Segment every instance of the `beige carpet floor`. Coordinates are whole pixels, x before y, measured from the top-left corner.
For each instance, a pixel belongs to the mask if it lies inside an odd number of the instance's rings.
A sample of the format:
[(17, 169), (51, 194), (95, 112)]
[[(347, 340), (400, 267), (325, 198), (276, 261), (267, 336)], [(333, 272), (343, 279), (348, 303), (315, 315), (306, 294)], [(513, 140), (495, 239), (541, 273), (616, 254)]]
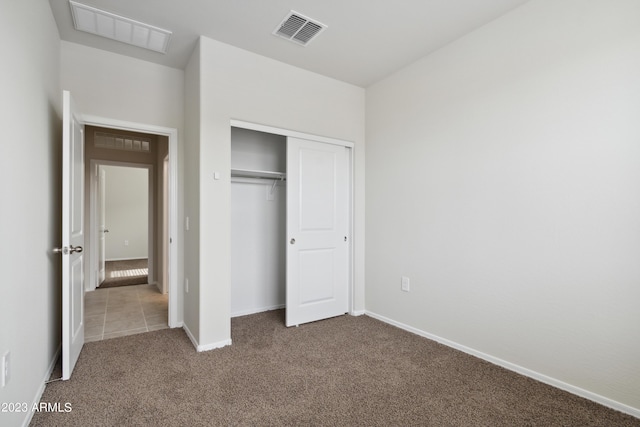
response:
[(198, 354), (181, 329), (165, 330), (86, 344), (70, 381), (48, 384), (41, 402), (71, 403), (73, 409), (67, 413), (35, 413), (32, 426), (449, 426), (640, 426), (640, 420), (538, 382), (365, 316), (357, 317), (345, 316), (286, 329), (282, 310), (232, 319), (232, 346)]

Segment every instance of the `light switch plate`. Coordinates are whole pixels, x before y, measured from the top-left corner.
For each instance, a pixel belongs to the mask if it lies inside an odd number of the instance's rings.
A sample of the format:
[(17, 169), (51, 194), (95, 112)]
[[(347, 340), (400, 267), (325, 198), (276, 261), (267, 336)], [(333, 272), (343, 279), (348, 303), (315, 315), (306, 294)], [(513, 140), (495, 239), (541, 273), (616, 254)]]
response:
[(402, 276), (401, 281), (401, 290), (405, 292), (409, 292), (410, 290), (410, 280), (408, 277), (404, 276)]

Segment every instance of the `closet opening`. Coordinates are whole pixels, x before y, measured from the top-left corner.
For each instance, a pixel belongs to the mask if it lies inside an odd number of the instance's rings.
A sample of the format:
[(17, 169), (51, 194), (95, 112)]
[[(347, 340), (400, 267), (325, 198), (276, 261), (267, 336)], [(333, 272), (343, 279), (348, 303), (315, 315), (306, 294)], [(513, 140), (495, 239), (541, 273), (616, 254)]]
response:
[(285, 308), (284, 323), (289, 327), (342, 315), (350, 312), (353, 276), (352, 267), (352, 143), (334, 139), (232, 120), (231, 138), (231, 317), (235, 317)]
[(286, 136), (233, 127), (231, 131), (231, 310), (231, 316), (235, 317), (284, 308), (286, 300), (286, 247), (284, 243), (286, 236)]

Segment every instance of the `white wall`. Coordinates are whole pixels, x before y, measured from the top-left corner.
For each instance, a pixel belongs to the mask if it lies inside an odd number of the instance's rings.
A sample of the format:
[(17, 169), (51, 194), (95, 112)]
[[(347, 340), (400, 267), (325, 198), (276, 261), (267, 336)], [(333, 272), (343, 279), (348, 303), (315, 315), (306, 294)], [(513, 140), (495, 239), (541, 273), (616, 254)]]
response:
[[(244, 178), (232, 178), (231, 191), (231, 316), (239, 316), (284, 307), (286, 294), (286, 182), (276, 182), (275, 188), (272, 180)], [(279, 172), (286, 172), (286, 137), (244, 129), (231, 128), (231, 168)]]
[(200, 335), (200, 307), (199, 288), (200, 266), (200, 235), (199, 231), (200, 215), (200, 161), (199, 154), (200, 150), (201, 104), (200, 89), (201, 85), (200, 46), (198, 42), (191, 56), (185, 70), (185, 126), (184, 149), (184, 164), (190, 166), (184, 170), (184, 218), (189, 220), (190, 225), (189, 230), (184, 232), (184, 323), (185, 329), (196, 346)]
[(148, 258), (149, 196), (149, 170), (145, 168), (110, 166), (100, 166), (105, 172), (106, 183), (105, 190), (105, 224), (109, 232), (106, 236), (105, 249), (106, 261), (117, 260), (140, 259)]
[[(147, 62), (101, 50), (63, 41), (60, 50), (61, 85), (63, 89), (70, 90), (80, 114), (147, 125), (178, 129), (178, 152), (177, 156), (178, 172), (178, 224), (183, 224), (184, 188), (183, 132), (184, 116), (184, 71)], [(178, 284), (180, 291), (178, 295), (178, 324), (183, 320), (182, 286), (184, 271), (183, 266), (184, 232), (182, 227), (178, 227), (177, 236), (172, 236), (177, 247), (178, 259)]]
[(232, 182), (231, 203), (231, 316), (240, 316), (284, 307), (286, 292), (286, 248), (284, 244), (286, 235), (286, 185), (278, 184), (273, 191), (273, 200), (267, 200), (267, 192), (271, 192), (271, 183), (259, 182), (265, 180), (255, 180), (239, 179), (243, 182)]
[(184, 94), (184, 71), (73, 43), (61, 41), (61, 51), (62, 86), (65, 90), (70, 90), (81, 113), (139, 123), (181, 129), (183, 124)]
[[(198, 344), (206, 348), (228, 344), (230, 339), (230, 145), (230, 120), (235, 119), (351, 141), (355, 142), (355, 205), (356, 227), (354, 232), (356, 292), (356, 307), (364, 309), (363, 253), (364, 197), (364, 89), (305, 71), (201, 36), (199, 48), (200, 92), (199, 112), (200, 128), (198, 155), (200, 160), (199, 187), (199, 270), (192, 273), (199, 275), (198, 303), (200, 311)], [(213, 180), (213, 171), (220, 171), (222, 180)]]
[[(11, 379), (4, 388), (0, 388), (0, 403), (24, 402), (31, 406), (40, 395), (51, 363), (55, 361), (61, 338), (61, 260), (59, 255), (52, 254), (52, 248), (61, 245), (61, 93), (59, 83), (59, 35), (48, 3), (37, 0), (12, 0), (3, 2), (0, 8), (0, 49), (4, 59), (0, 71), (0, 85), (2, 92), (0, 103), (0, 123), (3, 133), (3, 141), (0, 145), (0, 194), (2, 198), (0, 213), (0, 233), (3, 243), (0, 260), (1, 279), (0, 284), (0, 355), (11, 352)], [(0, 412), (0, 426), (16, 426), (25, 423), (31, 416), (31, 412)]]
[(286, 161), (286, 136), (278, 135), (234, 127), (231, 130), (231, 167), (236, 169), (257, 170), (261, 171), (286, 172), (287, 168)]
[[(366, 310), (529, 370), (604, 402), (640, 414), (640, 262), (640, 120), (640, 2), (633, 0), (592, 1), (574, 0), (534, 0), (367, 89), (367, 230)], [(400, 275), (411, 277), (411, 293), (400, 292)]]

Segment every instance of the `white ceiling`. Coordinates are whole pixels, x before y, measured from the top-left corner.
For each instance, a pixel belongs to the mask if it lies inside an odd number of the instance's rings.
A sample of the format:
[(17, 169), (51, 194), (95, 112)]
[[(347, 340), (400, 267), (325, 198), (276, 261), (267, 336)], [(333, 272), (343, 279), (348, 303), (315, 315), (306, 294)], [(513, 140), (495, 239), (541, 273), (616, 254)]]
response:
[[(200, 34), (282, 62), (363, 87), (367, 86), (517, 7), (529, 0), (242, 0), (76, 0), (82, 3), (139, 21), (173, 31), (167, 54), (157, 53), (78, 31), (74, 29), (68, 0), (49, 0), (62, 40), (73, 42), (177, 68), (184, 68)], [(271, 33), (291, 9), (329, 26), (326, 30), (304, 48), (275, 36)]]

